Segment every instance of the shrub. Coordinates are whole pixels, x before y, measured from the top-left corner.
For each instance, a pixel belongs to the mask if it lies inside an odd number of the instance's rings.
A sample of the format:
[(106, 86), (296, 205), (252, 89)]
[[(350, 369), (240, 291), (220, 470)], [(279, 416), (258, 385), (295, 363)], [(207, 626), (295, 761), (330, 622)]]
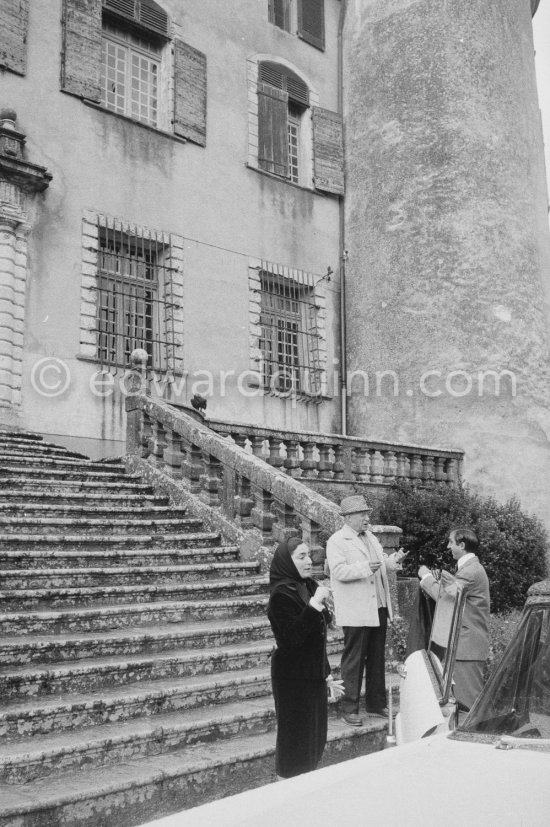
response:
[(381, 506), (379, 518), (382, 523), (396, 525), (403, 529), (403, 546), (411, 552), (404, 565), (404, 574), (415, 576), (419, 565), (424, 564), (431, 568), (453, 568), (454, 562), (446, 548), (449, 529), (459, 523), (471, 526), (477, 532), (480, 542), (479, 555), (490, 581), (492, 610), (498, 613), (522, 607), (530, 584), (544, 578), (547, 572), (546, 557), (548, 538), (545, 528), (538, 518), (521, 510), (518, 499), (513, 498), (504, 504), (472, 492), (466, 487), (455, 488), (445, 487), (416, 488), (409, 483), (398, 483), (389, 492)]
[(499, 663), (505, 649), (512, 637), (521, 617), (521, 613), (518, 609), (505, 614), (495, 614), (491, 615), (489, 628), (490, 648), (490, 654), (485, 666), (485, 676), (487, 680), (495, 666)]

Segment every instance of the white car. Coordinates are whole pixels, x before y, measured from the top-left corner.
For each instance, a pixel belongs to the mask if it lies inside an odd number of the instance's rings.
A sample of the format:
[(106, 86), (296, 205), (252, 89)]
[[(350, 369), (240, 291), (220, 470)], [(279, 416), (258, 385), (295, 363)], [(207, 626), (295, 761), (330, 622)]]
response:
[[(223, 799), (153, 822), (149, 827), (296, 827), (355, 827), (377, 823), (384, 827), (550, 827), (550, 578), (531, 587), (521, 620), (501, 661), (469, 713), (452, 730), (455, 712), (450, 690), (453, 661), (460, 624), (461, 599), (460, 593), (442, 609), (438, 603), (429, 650), (415, 653), (407, 661), (402, 688), (402, 707), (395, 726), (401, 745)], [(422, 693), (417, 700), (420, 715), (414, 703), (414, 692)], [(446, 628), (450, 636), (441, 635), (442, 628)], [(405, 720), (411, 710), (414, 721)]]

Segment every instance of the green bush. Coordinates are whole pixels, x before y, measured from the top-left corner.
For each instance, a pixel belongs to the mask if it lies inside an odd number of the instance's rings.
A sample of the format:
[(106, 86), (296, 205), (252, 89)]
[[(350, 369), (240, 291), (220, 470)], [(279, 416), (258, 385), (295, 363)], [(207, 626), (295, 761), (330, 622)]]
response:
[(379, 517), (381, 523), (396, 525), (403, 529), (402, 545), (411, 552), (404, 565), (404, 575), (415, 576), (420, 564), (433, 568), (453, 569), (454, 561), (446, 548), (449, 529), (456, 524), (469, 525), (477, 532), (480, 542), (479, 555), (490, 581), (492, 611), (497, 613), (522, 608), (528, 588), (531, 584), (544, 578), (547, 572), (546, 557), (548, 538), (545, 528), (538, 518), (521, 510), (518, 499), (513, 498), (504, 504), (472, 492), (466, 487), (454, 488), (441, 486), (426, 488), (416, 488), (409, 483), (399, 483), (392, 488), (381, 505)]
[(505, 614), (495, 614), (491, 615), (489, 628), (490, 648), (490, 654), (485, 666), (485, 677), (488, 678), (496, 665), (500, 662), (502, 656), (505, 649), (512, 637), (521, 617), (521, 613), (518, 609)]

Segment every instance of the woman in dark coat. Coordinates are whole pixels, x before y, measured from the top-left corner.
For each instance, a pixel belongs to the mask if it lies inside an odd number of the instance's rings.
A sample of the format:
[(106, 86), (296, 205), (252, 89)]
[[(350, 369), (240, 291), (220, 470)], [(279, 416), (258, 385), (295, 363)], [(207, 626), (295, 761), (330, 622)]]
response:
[(270, 569), (270, 597), (268, 607), (268, 616), (277, 645), (272, 657), (271, 674), (277, 721), (276, 770), (278, 777), (287, 778), (315, 769), (323, 753), (327, 734), (327, 684), (332, 697), (337, 697), (343, 692), (340, 681), (333, 681), (326, 653), (327, 625), (333, 617), (326, 607), (330, 594), (329, 589), (318, 585), (310, 576), (312, 565), (308, 547), (298, 538), (291, 538), (288, 542), (278, 545)]

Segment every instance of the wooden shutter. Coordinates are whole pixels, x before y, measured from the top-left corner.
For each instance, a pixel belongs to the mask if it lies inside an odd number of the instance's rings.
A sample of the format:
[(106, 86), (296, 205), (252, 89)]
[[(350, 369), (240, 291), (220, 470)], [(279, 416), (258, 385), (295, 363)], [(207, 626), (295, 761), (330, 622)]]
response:
[(259, 136), (258, 163), (261, 168), (283, 177), (288, 177), (289, 173), (288, 164), (288, 92), (264, 83), (258, 82), (258, 114)]
[(0, 65), (18, 74), (25, 75), (26, 71), (26, 53), (29, 4), (27, 0), (0, 0)]
[(325, 45), (324, 22), (324, 0), (298, 0), (298, 36), (315, 47), (324, 50)]
[(102, 50), (102, 34), (101, 0), (63, 0), (63, 48), (61, 82), (61, 88), (65, 91), (96, 102), (100, 102), (100, 70)]
[(314, 171), (314, 185), (316, 189), (336, 195), (344, 195), (344, 162), (342, 116), (337, 113), (314, 106), (312, 111), (313, 121)]
[(206, 55), (181, 40), (176, 39), (174, 43), (175, 57), (174, 80), (175, 89), (174, 110), (174, 133), (202, 146), (206, 146), (207, 86)]

